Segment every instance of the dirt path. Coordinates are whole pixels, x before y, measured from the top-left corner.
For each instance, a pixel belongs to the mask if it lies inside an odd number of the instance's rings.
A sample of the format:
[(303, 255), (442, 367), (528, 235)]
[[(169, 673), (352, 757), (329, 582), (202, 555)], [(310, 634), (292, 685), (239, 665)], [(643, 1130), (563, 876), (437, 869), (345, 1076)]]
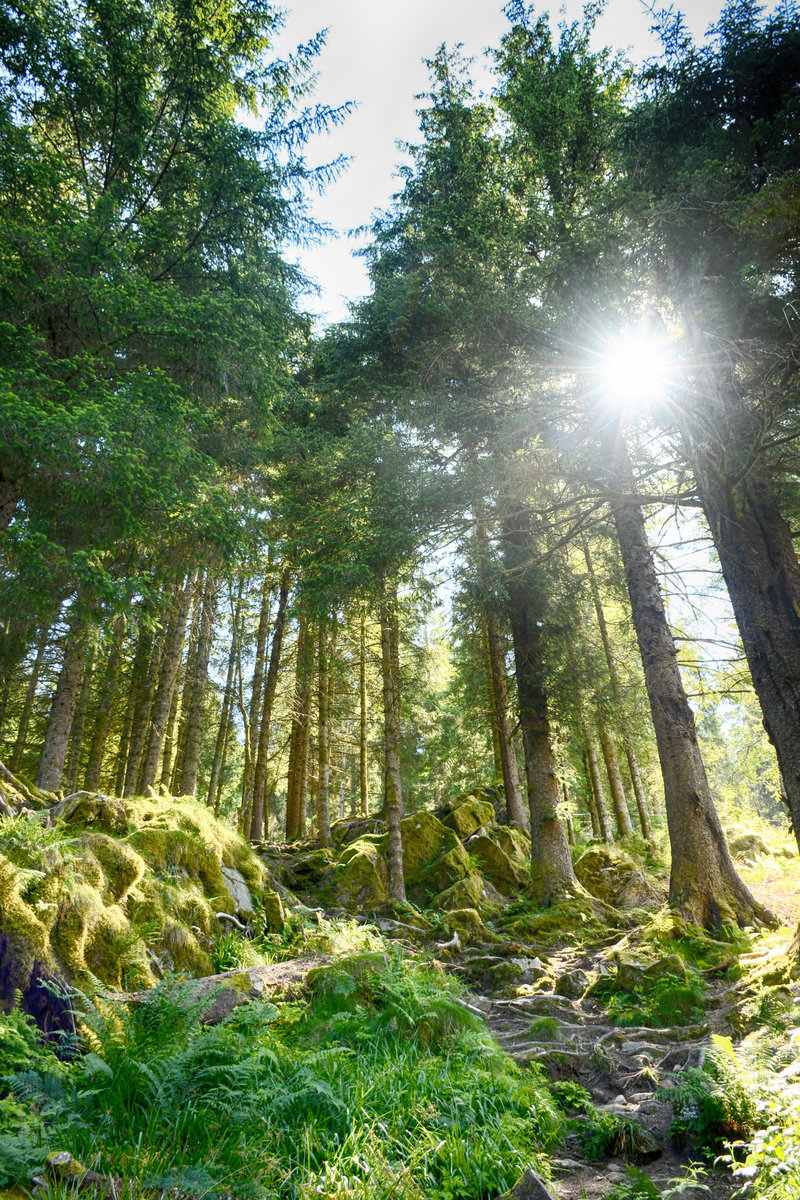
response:
[[(532, 994), (509, 999), (488, 995), (475, 997), (475, 1004), (484, 1014), (489, 1028), (503, 1049), (520, 1064), (540, 1061), (553, 1079), (574, 1081), (587, 1089), (597, 1110), (637, 1119), (653, 1138), (650, 1161), (636, 1164), (662, 1191), (677, 1177), (684, 1178), (692, 1156), (679, 1153), (669, 1136), (673, 1108), (653, 1096), (657, 1086), (667, 1086), (682, 1069), (700, 1064), (712, 1032), (732, 1033), (725, 1019), (728, 1008), (723, 984), (710, 991), (705, 1007), (707, 1018), (704, 1024), (660, 1030), (644, 1027), (616, 1028), (598, 1001), (560, 994), (544, 982), (542, 970), (534, 965), (528, 971)], [(577, 1135), (571, 1134), (561, 1155), (553, 1159), (554, 1175), (553, 1191), (560, 1200), (597, 1200), (627, 1178), (625, 1161), (621, 1157), (589, 1162), (583, 1157)], [(598, 969), (602, 951), (564, 949), (547, 958), (547, 973), (566, 991), (579, 994), (584, 974)], [(722, 1170), (710, 1170), (701, 1188), (682, 1191), (682, 1200), (727, 1200), (739, 1186)]]

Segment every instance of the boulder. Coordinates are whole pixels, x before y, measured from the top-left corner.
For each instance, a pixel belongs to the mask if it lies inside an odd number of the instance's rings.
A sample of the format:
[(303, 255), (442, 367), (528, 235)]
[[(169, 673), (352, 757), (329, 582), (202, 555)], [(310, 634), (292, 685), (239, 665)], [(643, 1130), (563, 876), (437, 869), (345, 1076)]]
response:
[(672, 954), (653, 962), (646, 962), (631, 956), (618, 955), (616, 984), (620, 990), (630, 993), (644, 995), (651, 991), (656, 982), (668, 974), (683, 979), (687, 977), (686, 965), (678, 954)]
[(494, 823), (495, 814), (493, 805), (488, 801), (470, 797), (449, 812), (443, 819), (443, 823), (449, 828), (453, 830), (462, 841), (482, 828)]
[(109, 834), (122, 835), (128, 833), (128, 817), (124, 803), (120, 800), (98, 793), (82, 791), (70, 795), (51, 809), (52, 818), (60, 818), (68, 825), (90, 825)]
[(374, 836), (379, 838), (386, 833), (385, 823), (380, 819), (373, 817), (360, 817), (347, 820), (338, 820), (333, 822), (331, 826), (331, 835), (334, 846), (339, 847), (344, 846), (361, 839), (365, 836)]
[(575, 862), (575, 872), (579, 881), (592, 895), (616, 908), (626, 911), (636, 908), (654, 907), (661, 902), (659, 897), (633, 859), (623, 851), (603, 845), (595, 845), (588, 848)]
[(350, 912), (370, 911), (389, 898), (389, 882), (387, 864), (379, 846), (363, 838), (348, 847), (330, 876), (330, 889), (334, 904)]
[(432, 814), (427, 812), (420, 812), (404, 819), (401, 824), (407, 897), (422, 908), (428, 904), (432, 896), (444, 891), (470, 874), (470, 864), (468, 855), (458, 837)]
[(770, 855), (771, 851), (762, 837), (758, 833), (744, 831), (746, 832), (737, 833), (730, 837), (728, 842), (731, 855), (747, 859), (751, 859), (758, 855)]
[(513, 826), (505, 825), (498, 825), (492, 831), (492, 838), (506, 854), (516, 869), (524, 875), (529, 871), (531, 858), (531, 839), (527, 833)]
[(482, 872), (505, 896), (512, 896), (521, 890), (524, 882), (523, 872), (515, 866), (509, 856), (494, 838), (494, 836), (478, 835), (470, 839), (468, 849), (478, 860)]
[(450, 911), (445, 914), (446, 923), (452, 933), (458, 933), (461, 947), (476, 943), (485, 941), (489, 938), (489, 934), (479, 913), (475, 908), (468, 907)]
[(540, 1175), (530, 1168), (512, 1190), (504, 1194), (499, 1200), (556, 1200), (554, 1194), (548, 1187)]
[(251, 893), (243, 876), (236, 868), (221, 866), (221, 872), (225, 887), (233, 902), (236, 915), (246, 916), (255, 912)]
[(459, 880), (443, 892), (433, 897), (430, 906), (440, 911), (447, 911), (466, 907), (477, 909), (483, 916), (496, 914), (505, 905), (505, 900), (489, 881), (485, 880), (479, 872), (472, 872), (464, 878)]
[(286, 865), (286, 879), (289, 887), (304, 890), (311, 886), (319, 885), (323, 876), (334, 864), (335, 860), (333, 852), (328, 848), (321, 847), (298, 852)]
[(281, 896), (276, 890), (269, 888), (264, 891), (262, 902), (266, 927), (270, 933), (279, 933), (283, 928), (285, 918)]

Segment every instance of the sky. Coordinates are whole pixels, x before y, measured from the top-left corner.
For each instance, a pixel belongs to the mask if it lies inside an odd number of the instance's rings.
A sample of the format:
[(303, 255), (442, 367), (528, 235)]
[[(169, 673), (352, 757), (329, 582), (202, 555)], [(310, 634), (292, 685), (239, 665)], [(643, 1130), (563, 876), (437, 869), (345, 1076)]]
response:
[[(368, 291), (364, 262), (353, 253), (367, 238), (348, 236), (349, 231), (368, 225), (375, 212), (386, 208), (399, 185), (395, 174), (404, 157), (397, 143), (417, 140), (416, 96), (428, 88), (428, 75), (423, 60), (432, 57), (440, 44), (462, 44), (464, 54), (475, 58), (474, 78), (487, 91), (491, 80), (481, 60), (485, 47), (496, 46), (508, 26), (500, 0), (390, 0), (295, 0), (286, 0), (286, 22), (277, 48), (282, 54), (327, 28), (327, 42), (318, 60), (316, 101), (334, 106), (353, 100), (358, 106), (340, 127), (312, 141), (308, 150), (309, 162), (327, 162), (342, 154), (351, 158), (347, 169), (313, 202), (312, 213), (319, 221), (336, 229), (338, 238), (298, 251), (297, 258), (306, 273), (317, 281), (321, 294), (304, 298), (304, 306), (323, 323), (345, 318), (348, 303)], [(596, 43), (628, 51), (636, 62), (656, 54), (659, 46), (650, 33), (652, 20), (642, 0), (609, 0), (596, 29)], [(686, 21), (694, 35), (700, 37), (719, 14), (722, 0), (685, 0)], [(549, 5), (553, 18), (579, 19), (583, 5), (581, 0)]]

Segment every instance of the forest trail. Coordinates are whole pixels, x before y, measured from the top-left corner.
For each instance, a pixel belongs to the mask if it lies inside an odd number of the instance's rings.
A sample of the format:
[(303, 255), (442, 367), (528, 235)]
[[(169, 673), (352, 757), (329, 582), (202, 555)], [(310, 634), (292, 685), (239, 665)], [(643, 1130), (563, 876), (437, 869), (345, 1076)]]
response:
[[(730, 1036), (733, 1030), (725, 1018), (732, 1008), (731, 984), (712, 983), (705, 1005), (707, 1019), (701, 1024), (663, 1029), (615, 1026), (599, 1001), (561, 994), (554, 988), (534, 992), (535, 982), (529, 994), (510, 999), (491, 995), (475, 997), (474, 1002), (500, 1046), (521, 1065), (539, 1060), (553, 1079), (573, 1081), (587, 1089), (598, 1111), (638, 1120), (653, 1142), (634, 1162), (662, 1191), (686, 1176), (692, 1162), (700, 1159), (698, 1152), (680, 1152), (668, 1133), (673, 1116), (671, 1104), (654, 1098), (657, 1087), (669, 1087), (682, 1070), (700, 1065), (713, 1032)], [(562, 1152), (553, 1158), (553, 1191), (559, 1200), (598, 1200), (627, 1178), (625, 1161), (622, 1156), (590, 1160), (583, 1155), (577, 1133), (571, 1133)], [(547, 958), (547, 975), (566, 991), (577, 991), (586, 973), (603, 969), (603, 951), (563, 947)], [(694, 1188), (684, 1183), (683, 1200), (728, 1200), (740, 1186), (723, 1170), (710, 1168)]]

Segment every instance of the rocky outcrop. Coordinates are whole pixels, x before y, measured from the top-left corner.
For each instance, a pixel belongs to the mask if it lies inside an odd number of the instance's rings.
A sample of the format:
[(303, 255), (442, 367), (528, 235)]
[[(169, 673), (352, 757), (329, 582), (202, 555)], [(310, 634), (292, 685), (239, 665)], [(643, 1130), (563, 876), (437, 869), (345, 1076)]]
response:
[(577, 878), (590, 894), (622, 911), (659, 906), (661, 900), (633, 859), (621, 850), (603, 845), (595, 845), (588, 848), (575, 862), (575, 871)]

